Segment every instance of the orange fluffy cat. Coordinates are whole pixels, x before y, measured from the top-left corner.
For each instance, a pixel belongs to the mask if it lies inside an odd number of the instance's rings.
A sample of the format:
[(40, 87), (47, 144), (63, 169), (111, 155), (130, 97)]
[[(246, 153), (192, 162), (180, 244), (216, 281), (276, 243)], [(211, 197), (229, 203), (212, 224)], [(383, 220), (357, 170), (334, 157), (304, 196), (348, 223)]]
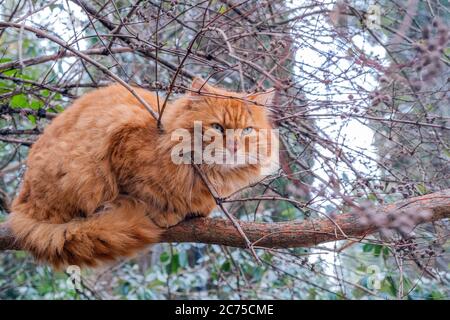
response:
[[(156, 241), (164, 229), (176, 224), (190, 215), (207, 216), (216, 206), (215, 199), (194, 167), (189, 164), (175, 164), (171, 158), (171, 150), (178, 141), (172, 141), (171, 133), (180, 128), (192, 130), (195, 121), (202, 121), (204, 131), (211, 128), (225, 135), (224, 129), (241, 129), (250, 130), (271, 129), (264, 105), (271, 100), (272, 93), (263, 93), (251, 95), (229, 92), (210, 86), (200, 79), (194, 79), (190, 93), (167, 105), (162, 117), (163, 132), (157, 128), (156, 121), (150, 114), (126, 88), (117, 85), (95, 90), (81, 97), (51, 123), (31, 149), (27, 163), (28, 167), (20, 193), (13, 203), (9, 222), (15, 236), (21, 247), (29, 251), (39, 260), (59, 268), (67, 265), (94, 266), (99, 263), (130, 255)], [(260, 176), (261, 164), (231, 165), (200, 165), (201, 170), (220, 196), (228, 195), (254, 181)], [(135, 87), (136, 92), (156, 111), (158, 103), (155, 94)]]

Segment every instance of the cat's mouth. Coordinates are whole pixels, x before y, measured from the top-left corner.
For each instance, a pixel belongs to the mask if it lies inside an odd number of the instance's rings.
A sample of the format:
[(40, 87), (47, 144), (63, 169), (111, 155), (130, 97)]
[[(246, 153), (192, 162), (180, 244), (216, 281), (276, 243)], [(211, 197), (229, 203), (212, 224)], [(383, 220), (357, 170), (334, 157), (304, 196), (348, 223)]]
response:
[(172, 159), (175, 164), (189, 164), (193, 163), (199, 165), (211, 167), (225, 171), (241, 168), (260, 166), (267, 162), (268, 157), (263, 154), (255, 152), (247, 152), (244, 148), (234, 151), (227, 148), (216, 148), (212, 149), (204, 148), (197, 151), (193, 150), (182, 150), (186, 152), (176, 154)]

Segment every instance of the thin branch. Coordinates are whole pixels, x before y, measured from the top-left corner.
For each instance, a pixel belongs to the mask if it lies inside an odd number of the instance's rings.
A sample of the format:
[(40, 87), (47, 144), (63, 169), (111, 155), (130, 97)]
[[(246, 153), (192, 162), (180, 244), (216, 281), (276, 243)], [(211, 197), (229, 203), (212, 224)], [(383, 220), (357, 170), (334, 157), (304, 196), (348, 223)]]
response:
[[(67, 57), (72, 57), (77, 56), (71, 52), (61, 48), (61, 50), (54, 54), (36, 57), (28, 59), (24, 59), (23, 61), (19, 61), (19, 60), (7, 62), (0, 64), (0, 71), (4, 71), (13, 69), (21, 67), (21, 64), (26, 67), (43, 63), (50, 61), (54, 62), (56, 60)], [(127, 47), (115, 47), (110, 49), (109, 53), (105, 48), (97, 48), (85, 50), (80, 52), (86, 55), (108, 55), (111, 53), (121, 53), (132, 52), (134, 49)]]
[(128, 90), (147, 110), (155, 119), (158, 119), (158, 115), (144, 99), (138, 95), (136, 91), (122, 79), (110, 71), (109, 69), (82, 52), (74, 49), (69, 46), (66, 42), (52, 35), (47, 33), (42, 30), (29, 26), (25, 26), (21, 24), (6, 22), (0, 22), (0, 27), (10, 27), (18, 29), (22, 28), (37, 35), (38, 36), (46, 38), (51, 41), (70, 51), (79, 57), (93, 65), (110, 77), (118, 82)]

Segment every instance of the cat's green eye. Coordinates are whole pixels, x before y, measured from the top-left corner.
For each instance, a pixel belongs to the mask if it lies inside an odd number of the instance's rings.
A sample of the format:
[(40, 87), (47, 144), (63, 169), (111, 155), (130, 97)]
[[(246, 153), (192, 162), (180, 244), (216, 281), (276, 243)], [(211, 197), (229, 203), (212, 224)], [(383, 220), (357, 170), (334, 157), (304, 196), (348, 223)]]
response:
[(247, 135), (251, 133), (253, 130), (253, 128), (251, 127), (247, 127), (243, 129), (242, 133), (243, 135)]
[(221, 125), (217, 123), (214, 123), (210, 126), (212, 126), (212, 128), (222, 133), (224, 133), (224, 129)]

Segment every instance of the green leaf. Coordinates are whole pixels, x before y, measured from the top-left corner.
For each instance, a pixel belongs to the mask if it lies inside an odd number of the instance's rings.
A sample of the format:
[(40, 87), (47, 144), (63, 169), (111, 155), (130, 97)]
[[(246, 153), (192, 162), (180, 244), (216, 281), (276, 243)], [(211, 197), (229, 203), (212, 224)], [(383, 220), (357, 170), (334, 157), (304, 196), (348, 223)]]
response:
[(18, 284), (21, 284), (25, 282), (26, 281), (26, 277), (24, 273), (19, 273), (16, 278), (16, 281), (20, 283)]
[(362, 248), (363, 250), (363, 252), (369, 252), (373, 250), (374, 249), (374, 245), (372, 244), (364, 244)]
[(450, 47), (447, 47), (445, 50), (445, 55), (450, 56)]
[(415, 186), (417, 190), (418, 190), (421, 195), (427, 194), (427, 189), (423, 183), (419, 183), (421, 184), (418, 184)]
[(318, 294), (315, 288), (310, 288), (308, 291), (308, 299), (313, 300), (315, 300)]
[(27, 117), (31, 123), (35, 125), (36, 123), (36, 117), (33, 115), (28, 115)]
[(383, 279), (381, 282), (381, 286), (380, 291), (383, 292), (387, 293), (393, 296), (396, 296), (396, 289), (392, 282), (387, 279)]
[(26, 257), (27, 255), (25, 251), (17, 251), (15, 252), (15, 256), (17, 259), (21, 259)]
[(390, 251), (388, 247), (384, 247), (383, 250), (383, 256), (386, 260), (389, 256), (390, 254)]
[(395, 22), (390, 18), (388, 18), (384, 16), (382, 16), (381, 19), (381, 25), (385, 26), (389, 26), (393, 24)]
[(163, 252), (160, 256), (160, 261), (163, 263), (165, 263), (169, 261), (170, 260), (170, 256), (167, 252)]
[(296, 218), (296, 209), (292, 207), (286, 209), (281, 212), (281, 216), (289, 220)]
[(368, 199), (375, 202), (377, 201), (377, 196), (375, 194), (371, 193), (368, 195)]
[(446, 299), (446, 296), (440, 292), (436, 291), (432, 291), (429, 296), (429, 300), (442, 300)]
[(35, 110), (37, 110), (41, 109), (44, 105), (44, 103), (42, 101), (38, 100), (33, 100), (30, 105), (31, 108)]
[(221, 6), (218, 11), (219, 14), (224, 14), (227, 10), (228, 9), (224, 6)]
[(229, 272), (231, 268), (231, 264), (229, 260), (228, 260), (224, 262), (221, 267), (221, 270), (225, 272)]
[(13, 96), (10, 101), (10, 106), (13, 108), (24, 108), (28, 107), (28, 100), (26, 95), (24, 94), (20, 94)]
[(379, 245), (374, 245), (374, 256), (378, 257), (379, 256), (380, 256), (383, 246)]
[(392, 296), (396, 296), (397, 294), (397, 290), (395, 282), (393, 278), (391, 277), (393, 276), (387, 276), (385, 280), (390, 284), (390, 289)]
[(443, 150), (446, 155), (446, 156), (450, 158), (450, 149), (443, 149)]
[(170, 274), (177, 273), (180, 267), (179, 254), (173, 254), (169, 265), (167, 265), (167, 270), (168, 274)]
[(9, 69), (11, 70), (3, 71), (1, 72), (6, 76), (10, 76), (8, 77), (12, 76), (17, 77), (17, 72), (20, 70), (16, 69)]

